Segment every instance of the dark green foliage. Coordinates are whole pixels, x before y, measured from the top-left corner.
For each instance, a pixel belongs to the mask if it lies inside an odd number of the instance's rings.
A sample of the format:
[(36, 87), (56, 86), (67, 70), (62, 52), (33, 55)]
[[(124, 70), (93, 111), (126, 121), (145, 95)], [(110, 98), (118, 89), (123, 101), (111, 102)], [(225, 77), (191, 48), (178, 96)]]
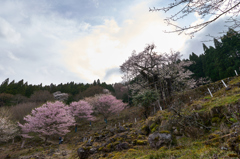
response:
[(214, 45), (215, 47), (210, 46), (209, 49), (204, 43), (203, 46), (204, 53), (199, 56), (193, 53), (189, 56), (189, 60), (194, 62), (195, 63), (188, 67), (188, 69), (194, 73), (193, 78), (198, 79), (201, 77), (209, 77), (213, 82), (225, 78), (233, 76), (235, 76), (235, 74), (234, 70), (239, 71), (240, 61), (240, 34), (232, 29), (228, 29), (230, 30), (221, 38), (221, 41), (214, 39)]
[(147, 90), (142, 93), (139, 93), (139, 94), (133, 97), (133, 102), (135, 105), (139, 105), (143, 107), (144, 109), (144, 114), (147, 119), (148, 115), (149, 117), (150, 111), (155, 101), (156, 102), (158, 100), (159, 94), (155, 91), (151, 90)]
[[(14, 105), (19, 103), (19, 102), (18, 98), (17, 100), (11, 96), (11, 99), (9, 95), (21, 96), (29, 98), (37, 91), (47, 91), (51, 93), (51, 94), (57, 91), (61, 91), (61, 92), (70, 94), (70, 96), (67, 102), (71, 102), (75, 100), (76, 99), (78, 100), (83, 98), (83, 97), (80, 93), (85, 91), (94, 85), (95, 84), (90, 84), (76, 83), (72, 82), (64, 84), (60, 84), (56, 85), (52, 83), (49, 85), (42, 86), (42, 84), (36, 85), (30, 85), (26, 82), (25, 84), (23, 79), (17, 82), (14, 81), (14, 80), (9, 83), (9, 78), (5, 79), (0, 86), (0, 94), (2, 94), (2, 98), (0, 100), (0, 106), (5, 105)], [(102, 84), (98, 78), (97, 83), (95, 79), (96, 88), (97, 87), (101, 87), (101, 91), (103, 89), (107, 89), (111, 92), (113, 93), (114, 89), (112, 85), (110, 84), (106, 84), (104, 81)], [(94, 93), (92, 93), (93, 95), (99, 93), (99, 91)], [(76, 97), (79, 96), (81, 97)]]

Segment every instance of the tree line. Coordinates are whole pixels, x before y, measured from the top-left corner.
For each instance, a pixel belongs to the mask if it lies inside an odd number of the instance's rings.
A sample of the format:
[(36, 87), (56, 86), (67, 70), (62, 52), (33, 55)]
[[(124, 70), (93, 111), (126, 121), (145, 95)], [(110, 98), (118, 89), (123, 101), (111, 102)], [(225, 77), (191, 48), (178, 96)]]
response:
[(204, 43), (203, 46), (204, 53), (199, 55), (199, 56), (194, 53), (190, 54), (189, 58), (190, 59), (186, 61), (191, 61), (194, 63), (188, 67), (187, 68), (194, 73), (192, 76), (195, 79), (205, 78), (207, 77), (212, 80), (211, 81), (215, 82), (215, 81), (219, 80), (236, 75), (234, 70), (239, 71), (240, 63), (240, 34), (232, 29), (229, 29), (227, 33), (223, 36), (221, 37), (221, 41), (218, 40), (214, 38), (213, 40), (214, 42), (214, 48), (213, 46), (207, 47)]
[(21, 103), (21, 101), (31, 100), (31, 102), (37, 102), (41, 99), (41, 102), (46, 102), (46, 101), (51, 99), (52, 97), (52, 93), (59, 91), (63, 93), (67, 93), (69, 94), (69, 98), (67, 102), (69, 103), (73, 101), (77, 101), (86, 97), (94, 96), (95, 94), (99, 94), (103, 92), (103, 88), (108, 90), (112, 93), (114, 94), (115, 92), (114, 86), (112, 84), (108, 84), (105, 82), (101, 83), (99, 79), (98, 78), (97, 83), (95, 79), (92, 84), (86, 83), (87, 84), (81, 83), (77, 83), (73, 82), (62, 84), (64, 83), (61, 83), (57, 85), (52, 83), (49, 85), (42, 86), (42, 84), (36, 85), (28, 84), (28, 82), (24, 82), (24, 80), (23, 79), (17, 82), (14, 80), (10, 82), (8, 78), (4, 80), (0, 86), (0, 106), (7, 105), (13, 105)]

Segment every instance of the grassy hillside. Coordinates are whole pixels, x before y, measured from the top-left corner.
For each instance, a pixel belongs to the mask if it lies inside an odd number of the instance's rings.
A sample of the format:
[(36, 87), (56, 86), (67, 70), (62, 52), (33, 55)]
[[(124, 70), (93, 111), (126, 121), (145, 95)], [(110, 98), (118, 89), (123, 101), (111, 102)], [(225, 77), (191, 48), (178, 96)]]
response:
[[(52, 137), (50, 141), (45, 145), (43, 141), (37, 137), (27, 140), (24, 148), (20, 149), (21, 143), (21, 138), (16, 138), (15, 144), (9, 143), (0, 145), (0, 158), (57, 158), (71, 158), (73, 159), (78, 158), (77, 150), (80, 148), (86, 152), (86, 156), (93, 159), (100, 158), (113, 158), (111, 159), (126, 158), (153, 159), (161, 158), (176, 159), (174, 158), (190, 159), (194, 158), (198, 159), (205, 158), (238, 158), (240, 153), (240, 129), (239, 125), (240, 117), (240, 77), (231, 78), (225, 79), (224, 80), (229, 88), (225, 88), (221, 81), (218, 81), (195, 89), (180, 93), (174, 95), (174, 98), (165, 101), (167, 109), (160, 111), (146, 119), (141, 118), (140, 114), (141, 110), (136, 107), (129, 108), (125, 110), (120, 114), (112, 117), (108, 120), (108, 125), (104, 122), (103, 118), (99, 116), (96, 121), (92, 122), (92, 126), (89, 126), (89, 122), (83, 122), (79, 124), (77, 133), (73, 127), (71, 132), (65, 136), (64, 143), (59, 146), (57, 137)], [(148, 142), (148, 136), (155, 132), (166, 134), (171, 134), (171, 142), (158, 148), (151, 148)], [(207, 88), (213, 92), (213, 98), (209, 94)], [(135, 124), (135, 118), (137, 118), (137, 122)]]

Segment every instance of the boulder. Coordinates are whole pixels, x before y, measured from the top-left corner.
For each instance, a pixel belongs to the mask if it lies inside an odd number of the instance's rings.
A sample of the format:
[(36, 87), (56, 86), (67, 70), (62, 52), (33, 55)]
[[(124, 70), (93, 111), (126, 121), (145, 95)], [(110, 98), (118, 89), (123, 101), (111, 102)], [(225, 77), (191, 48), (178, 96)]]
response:
[(148, 142), (150, 146), (150, 147), (154, 148), (158, 148), (157, 149), (163, 146), (171, 144), (172, 140), (172, 137), (170, 133), (164, 133), (154, 132), (154, 133), (149, 135), (148, 138)]
[(124, 127), (120, 126), (119, 128), (119, 132), (123, 132), (126, 131)]
[(129, 144), (126, 142), (122, 142), (124, 143), (120, 143), (114, 147), (116, 148), (114, 149), (119, 150), (128, 149), (129, 148)]
[(87, 159), (89, 155), (88, 151), (83, 149), (84, 148), (79, 148), (77, 151), (79, 159)]
[(93, 147), (95, 148), (92, 148), (88, 151), (92, 154), (93, 154), (97, 152), (97, 148)]

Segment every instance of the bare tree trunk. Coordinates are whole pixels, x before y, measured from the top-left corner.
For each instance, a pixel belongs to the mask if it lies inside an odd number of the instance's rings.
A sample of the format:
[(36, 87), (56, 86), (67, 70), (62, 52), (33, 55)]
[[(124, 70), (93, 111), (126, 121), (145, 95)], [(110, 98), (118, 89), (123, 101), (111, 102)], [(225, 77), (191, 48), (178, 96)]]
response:
[(14, 137), (12, 140), (12, 144), (14, 144)]
[(46, 135), (45, 140), (45, 146), (48, 138)]
[[(162, 107), (160, 105), (159, 97), (158, 95), (158, 100), (157, 100), (159, 108), (160, 108), (161, 111), (162, 109)], [(157, 93), (157, 89), (156, 84), (155, 82), (155, 87)]]

